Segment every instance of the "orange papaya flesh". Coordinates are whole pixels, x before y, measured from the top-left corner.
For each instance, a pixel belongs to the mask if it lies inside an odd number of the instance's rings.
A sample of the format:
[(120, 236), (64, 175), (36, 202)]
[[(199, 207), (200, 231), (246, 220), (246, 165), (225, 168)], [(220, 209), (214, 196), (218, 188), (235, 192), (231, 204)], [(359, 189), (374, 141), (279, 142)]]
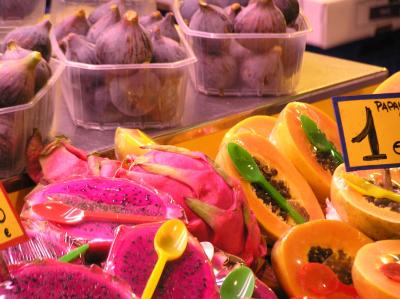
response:
[[(317, 220), (298, 225), (293, 227), (278, 240), (275, 244), (272, 251), (272, 262), (273, 268), (282, 287), (289, 296), (309, 296), (313, 298), (336, 298), (343, 297), (354, 298), (354, 294), (351, 293), (351, 270), (352, 262), (358, 250), (364, 245), (373, 241), (354, 228), (344, 222), (332, 220)], [(327, 266), (336, 273), (339, 283), (339, 287), (333, 292), (326, 295), (315, 294), (310, 286), (306, 287), (300, 277), (304, 265), (310, 263), (321, 263)]]
[[(336, 169), (332, 179), (331, 192), (331, 199), (333, 205), (342, 219), (346, 222), (355, 227), (371, 238), (376, 240), (400, 238), (400, 204), (387, 199), (376, 199), (372, 197), (365, 196), (359, 193), (347, 184), (341, 175), (346, 171), (343, 164)], [(362, 171), (351, 172), (378, 185), (383, 185), (383, 175), (381, 170), (366, 170)], [(399, 185), (400, 179), (400, 169), (390, 169), (394, 190), (400, 191)]]
[(321, 206), (325, 208), (325, 200), (329, 195), (332, 173), (336, 165), (330, 155), (317, 152), (311, 144), (306, 135), (301, 125), (300, 116), (305, 115), (312, 119), (317, 125), (320, 130), (325, 134), (327, 139), (340, 151), (340, 142), (336, 123), (327, 115), (319, 109), (308, 104), (296, 102), (291, 102), (281, 112), (275, 125), (270, 135), (270, 139), (285, 156), (295, 165), (298, 170), (305, 178), (313, 190), (319, 201)]
[(399, 93), (400, 91), (400, 71), (392, 75), (379, 85), (374, 92), (375, 94), (388, 93)]
[(261, 115), (255, 115), (257, 116), (252, 116), (245, 119), (239, 122), (234, 126), (230, 129), (228, 131), (225, 135), (221, 143), (221, 147), (230, 141), (233, 137), (239, 133), (250, 133), (257, 134), (267, 139), (268, 139), (271, 132), (276, 122), (276, 118), (271, 116)]
[(386, 299), (394, 299), (400, 297), (400, 281), (396, 280), (399, 278), (400, 240), (384, 240), (369, 244), (366, 245), (360, 249), (355, 258), (352, 270), (354, 285), (361, 299), (373, 298)]
[[(324, 218), (323, 212), (318, 204), (317, 200), (308, 184), (288, 159), (281, 155), (280, 153), (267, 139), (256, 134), (242, 132), (233, 136), (230, 142), (234, 142), (244, 147), (260, 164), (262, 169), (266, 175), (267, 180), (278, 188), (283, 196), (287, 196), (292, 206), (299, 211), (302, 215), (311, 220)], [(237, 171), (227, 152), (227, 142), (219, 151), (215, 162), (229, 175), (238, 179), (245, 193), (248, 204), (256, 216), (258, 221), (267, 237), (268, 241), (274, 242), (293, 225), (295, 225), (294, 221), (278, 207), (276, 203), (259, 187), (244, 180)]]

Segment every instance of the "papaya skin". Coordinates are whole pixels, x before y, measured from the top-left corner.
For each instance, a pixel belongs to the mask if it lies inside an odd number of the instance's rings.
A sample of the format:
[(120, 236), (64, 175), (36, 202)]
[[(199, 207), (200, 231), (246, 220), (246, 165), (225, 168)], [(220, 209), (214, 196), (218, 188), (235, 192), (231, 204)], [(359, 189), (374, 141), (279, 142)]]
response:
[(375, 94), (390, 93), (399, 93), (400, 91), (400, 71), (397, 72), (388, 78), (378, 86), (374, 92)]
[(322, 111), (317, 108), (305, 103), (293, 102), (287, 105), (281, 112), (275, 125), (270, 135), (270, 141), (289, 159), (308, 182), (318, 199), (321, 206), (325, 209), (325, 201), (329, 194), (332, 175), (329, 171), (324, 169), (317, 161), (313, 152), (312, 147), (303, 130), (300, 123), (299, 117), (302, 113), (308, 116), (317, 123), (318, 127), (324, 132), (328, 140), (334, 144), (336, 148), (340, 151), (340, 141), (336, 123), (327, 115)]
[[(361, 231), (374, 240), (400, 238), (400, 214), (388, 209), (377, 207), (371, 203), (368, 202), (361, 194), (349, 187), (341, 176), (341, 173), (345, 172), (344, 165), (340, 165), (336, 170), (332, 179), (331, 192), (331, 197), (332, 203), (340, 216), (343, 220)], [(360, 171), (354, 173), (365, 178), (374, 176), (378, 182), (382, 180), (381, 174), (371, 171)], [(396, 180), (399, 182), (399, 170), (392, 170), (392, 180)]]
[[(363, 246), (358, 252), (355, 259), (352, 270), (352, 274), (354, 285), (361, 299), (379, 298), (380, 299), (394, 299), (399, 298), (400, 290), (400, 283), (394, 281), (386, 277), (380, 270), (380, 266), (383, 265), (382, 257), (387, 254), (400, 253), (400, 240), (384, 240)], [(390, 262), (392, 261), (388, 260), (386, 261)]]
[(277, 119), (275, 117), (263, 115), (255, 115), (257, 116), (252, 116), (245, 119), (241, 121), (231, 128), (225, 135), (221, 143), (221, 147), (227, 143), (233, 138), (233, 136), (239, 133), (246, 132), (250, 133), (257, 134), (265, 138), (269, 138), (269, 136), (275, 124)]
[(316, 220), (299, 225), (293, 227), (276, 242), (272, 251), (272, 266), (281, 285), (287, 294), (294, 297), (299, 296), (309, 296), (312, 298), (323, 298), (309, 292), (302, 287), (297, 276), (301, 267), (308, 262), (308, 251), (313, 246), (320, 246), (324, 248), (331, 248), (336, 251), (341, 249), (348, 255), (354, 257), (359, 249), (366, 244), (373, 241), (356, 229), (345, 223), (340, 221), (330, 220)]
[(313, 192), (304, 179), (289, 160), (282, 156), (276, 148), (264, 137), (252, 133), (242, 132), (231, 137), (231, 140), (226, 140), (226, 144), (221, 147), (216, 159), (216, 163), (229, 175), (238, 179), (245, 193), (247, 201), (255, 214), (257, 219), (270, 241), (276, 241), (280, 236), (290, 229), (291, 225), (285, 222), (278, 216), (271, 211), (256, 195), (250, 183), (243, 179), (237, 171), (231, 160), (226, 147), (229, 142), (234, 142), (241, 145), (252, 154), (252, 156), (264, 164), (278, 169), (278, 179), (285, 181), (290, 191), (292, 198), (300, 201), (309, 215), (311, 220), (324, 218), (323, 213)]

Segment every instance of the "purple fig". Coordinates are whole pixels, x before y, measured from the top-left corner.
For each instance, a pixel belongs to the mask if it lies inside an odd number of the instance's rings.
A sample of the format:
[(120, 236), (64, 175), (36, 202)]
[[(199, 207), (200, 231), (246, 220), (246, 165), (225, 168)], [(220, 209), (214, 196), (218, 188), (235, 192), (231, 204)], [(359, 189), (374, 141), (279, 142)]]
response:
[(134, 64), (150, 62), (152, 57), (152, 49), (150, 40), (143, 28), (139, 23), (138, 14), (134, 11), (127, 11), (120, 22), (112, 26), (98, 37), (96, 45), (97, 56), (101, 64)]
[(144, 27), (145, 28), (149, 28), (157, 23), (158, 23), (163, 19), (162, 15), (160, 11), (156, 10), (149, 15), (144, 16), (140, 18), (140, 25)]
[(208, 55), (199, 56), (198, 69), (197, 68), (198, 73), (199, 83), (202, 84), (204, 89), (213, 93), (218, 92), (222, 97), (224, 94), (226, 89), (229, 89), (236, 82), (237, 68), (237, 63), (231, 56), (227, 55), (218, 56)]
[(242, 60), (242, 59), (246, 58), (251, 55), (251, 51), (249, 49), (245, 48), (237, 42), (236, 41), (232, 41), (230, 45), (229, 54), (234, 58), (238, 60)]
[(276, 6), (280, 9), (284, 16), (287, 24), (288, 26), (294, 23), (297, 18), (299, 14), (299, 4), (298, 0), (273, 0)]
[(6, 20), (12, 20), (24, 18), (30, 15), (35, 9), (38, 4), (38, 2), (37, 1), (27, 0), (1, 0), (0, 3), (0, 18)]
[(58, 42), (59, 42), (66, 36), (70, 33), (74, 33), (79, 34), (85, 36), (88, 32), (90, 27), (86, 18), (86, 14), (84, 10), (82, 9), (77, 11), (73, 14), (73, 15), (66, 18), (61, 22), (55, 26), (54, 30), (55, 36)]
[[(272, 0), (252, 0), (248, 6), (243, 8), (241, 12), (236, 17), (234, 23), (234, 31), (237, 33), (284, 33), (286, 30), (286, 22), (282, 13), (274, 4)], [(276, 43), (276, 39), (267, 38), (265, 39), (238, 39), (239, 43), (253, 51), (258, 52), (263, 52), (273, 47)]]
[(116, 76), (112, 78), (109, 85), (110, 97), (113, 104), (121, 113), (128, 116), (137, 117), (143, 116), (152, 110), (156, 105), (158, 100), (161, 84), (159, 79), (150, 69), (142, 69), (144, 70), (137, 71), (131, 75), (123, 76)]
[(99, 6), (93, 11), (90, 14), (88, 18), (88, 22), (92, 25), (94, 24), (101, 18), (105, 15), (108, 14), (110, 6), (114, 4), (118, 5), (120, 15), (123, 15), (125, 12), (125, 0), (112, 0)]
[(62, 40), (60, 46), (64, 53), (67, 59), (71, 61), (89, 64), (98, 64), (99, 62), (97, 58), (96, 49), (95, 45), (87, 41), (85, 37), (74, 33), (70, 33), (69, 35)]
[[(186, 0), (181, 2), (180, 11), (183, 18), (188, 24), (189, 22), (196, 11), (198, 10), (199, 6), (199, 0)], [(234, 2), (240, 2), (241, 5), (247, 5), (248, 0), (242, 0), (238, 1), (230, 0), (208, 0), (207, 3), (209, 4), (216, 5), (222, 8), (227, 6), (233, 3)], [(245, 4), (241, 3), (243, 2), (247, 4)]]
[(51, 54), (51, 44), (49, 36), (49, 32), (51, 28), (51, 24), (49, 20), (45, 20), (35, 25), (19, 27), (8, 33), (5, 37), (0, 45), (0, 52), (4, 52), (7, 48), (7, 44), (11, 41), (15, 41), (19, 46), (25, 49), (36, 51), (40, 52), (45, 60), (49, 61)]
[(153, 62), (158, 63), (169, 63), (184, 60), (187, 56), (184, 48), (178, 44), (175, 40), (161, 35), (160, 28), (157, 28), (151, 35), (151, 40), (153, 48)]
[(92, 25), (89, 31), (88, 30), (87, 38), (89, 42), (96, 43), (97, 38), (108, 28), (121, 20), (119, 19), (121, 19), (118, 7), (116, 4), (114, 4), (110, 6), (108, 13), (102, 16), (96, 23)]
[(162, 35), (172, 39), (179, 43), (180, 42), (180, 38), (178, 33), (175, 27), (175, 18), (173, 13), (169, 11), (165, 16), (161, 22), (159, 22), (159, 25), (160, 31)]
[(260, 96), (261, 95), (273, 91), (280, 91), (280, 83), (283, 78), (283, 70), (281, 62), (282, 49), (279, 47), (275, 47), (266, 54), (258, 55), (252, 55), (247, 58), (243, 62), (241, 66), (240, 73), (242, 81), (249, 87), (256, 90)]
[[(216, 33), (233, 33), (233, 25), (229, 17), (226, 13), (223, 8), (214, 5), (208, 4), (202, 0), (199, 0), (199, 8), (193, 16), (190, 22), (189, 27), (193, 30), (205, 32)], [(220, 54), (224, 52), (229, 47), (230, 39), (218, 39), (194, 38), (194, 49), (198, 54), (200, 49), (206, 54)]]
[[(35, 71), (35, 92), (39, 91), (47, 82), (50, 78), (52, 74), (51, 69), (47, 61), (42, 58), (40, 62), (37, 65)], [(33, 51), (21, 48), (13, 41), (7, 45), (7, 49), (3, 56), (0, 57), (0, 60), (6, 61), (7, 60), (15, 60), (23, 58), (31, 54)]]
[(25, 57), (17, 60), (5, 61), (0, 61), (0, 108), (23, 104), (27, 102), (33, 98), (35, 91), (35, 68), (42, 58), (41, 54), (38, 52), (33, 52)]
[(230, 18), (232, 23), (233, 23), (236, 17), (242, 9), (241, 4), (236, 2), (224, 8), (226, 13)]

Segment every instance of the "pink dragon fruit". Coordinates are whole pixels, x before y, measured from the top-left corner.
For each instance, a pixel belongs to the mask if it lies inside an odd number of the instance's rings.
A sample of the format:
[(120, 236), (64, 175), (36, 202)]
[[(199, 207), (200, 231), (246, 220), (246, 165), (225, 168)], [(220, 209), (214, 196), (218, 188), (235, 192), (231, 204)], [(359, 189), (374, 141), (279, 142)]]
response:
[(254, 216), (247, 206), (243, 192), (237, 182), (227, 177), (219, 170), (214, 165), (204, 154), (170, 146), (151, 145), (146, 148), (151, 149), (145, 155), (136, 157), (128, 170), (120, 168), (115, 176), (128, 178), (152, 186), (156, 189), (171, 195), (174, 200), (184, 208), (189, 222), (188, 228), (192, 234), (201, 241), (210, 241), (217, 247), (229, 253), (242, 257), (249, 266), (256, 259), (265, 255), (266, 248), (261, 236), (260, 230)]
[(85, 298), (130, 299), (135, 298), (131, 289), (126, 283), (115, 278), (105, 273), (99, 268), (95, 266), (90, 269), (84, 266), (58, 262), (53, 260), (48, 260), (24, 265), (11, 273), (13, 277), (12, 282), (5, 282), (0, 285), (0, 297), (9, 299), (18, 298)]
[(54, 141), (45, 146), (40, 155), (39, 160), (42, 172), (43, 180), (47, 183), (51, 183), (64, 180), (74, 176), (88, 176), (90, 173), (87, 161), (87, 153), (71, 145), (70, 141), (65, 137), (61, 136), (56, 138)]
[[(147, 281), (157, 260), (157, 254), (154, 248), (153, 242), (156, 232), (162, 223), (152, 223), (148, 224), (138, 225), (134, 227), (124, 226), (119, 227), (108, 258), (106, 263), (105, 270), (114, 275), (127, 281), (138, 296), (142, 294)], [(187, 247), (183, 255), (177, 260), (167, 263), (159, 283), (153, 297), (158, 299), (165, 298), (169, 298), (179, 299), (183, 298), (210, 299), (219, 298), (212, 267), (198, 241), (194, 238), (190, 237)]]
[[(183, 212), (181, 208), (172, 202), (168, 196), (163, 195), (152, 189), (135, 182), (124, 179), (115, 179), (99, 177), (93, 177), (89, 178), (83, 178), (73, 179), (48, 185), (36, 191), (28, 196), (21, 216), (26, 218), (41, 219), (29, 208), (33, 205), (51, 200), (60, 201), (72, 206), (80, 208), (84, 210), (99, 211), (110, 211), (116, 213), (126, 213), (153, 216), (163, 216), (166, 218), (183, 218)], [(114, 230), (120, 223), (96, 222), (85, 222), (77, 225), (69, 225), (53, 224), (74, 239), (81, 242), (102, 240), (111, 242), (114, 238)]]

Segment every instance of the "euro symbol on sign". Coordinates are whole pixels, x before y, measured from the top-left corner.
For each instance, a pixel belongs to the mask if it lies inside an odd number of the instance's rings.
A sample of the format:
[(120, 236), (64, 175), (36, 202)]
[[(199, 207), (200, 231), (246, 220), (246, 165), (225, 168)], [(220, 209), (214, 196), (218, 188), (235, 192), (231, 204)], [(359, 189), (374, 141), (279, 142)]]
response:
[(393, 145), (393, 150), (396, 154), (400, 155), (400, 141), (396, 141)]

